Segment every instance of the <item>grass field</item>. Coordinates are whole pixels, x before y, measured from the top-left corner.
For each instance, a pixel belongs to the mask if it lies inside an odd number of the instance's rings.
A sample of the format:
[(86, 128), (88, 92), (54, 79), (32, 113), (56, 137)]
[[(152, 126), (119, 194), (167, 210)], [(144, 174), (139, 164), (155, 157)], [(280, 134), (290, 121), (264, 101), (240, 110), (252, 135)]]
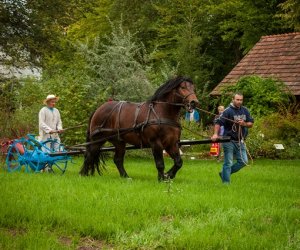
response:
[[(158, 183), (156, 170), (152, 159), (136, 158), (126, 158), (126, 169), (132, 180), (121, 179), (112, 163), (108, 161), (108, 169), (103, 176), (81, 177), (77, 175), (83, 158), (75, 158), (75, 164), (70, 164), (65, 175), (42, 173), (38, 174), (8, 173), (1, 169), (0, 174), (1, 201), (0, 206), (0, 249), (300, 249), (300, 160), (288, 161), (256, 160), (253, 165), (242, 170), (232, 177), (231, 185), (222, 185), (218, 174), (221, 164), (213, 160), (184, 160), (184, 165), (173, 182)], [(167, 166), (172, 163), (167, 158)]]

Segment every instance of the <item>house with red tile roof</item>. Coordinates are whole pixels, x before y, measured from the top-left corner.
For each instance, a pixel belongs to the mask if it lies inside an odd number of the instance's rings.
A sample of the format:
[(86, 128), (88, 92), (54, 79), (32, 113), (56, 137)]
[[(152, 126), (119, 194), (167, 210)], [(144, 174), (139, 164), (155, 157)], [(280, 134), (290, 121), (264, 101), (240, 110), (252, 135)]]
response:
[(271, 77), (283, 81), (291, 92), (300, 101), (300, 32), (296, 32), (294, 33), (282, 34), (278, 35), (262, 36), (260, 40), (256, 44), (248, 53), (231, 71), (212, 91), (210, 95), (221, 95), (223, 89), (228, 86), (236, 84), (239, 79), (244, 76), (255, 75), (268, 78)]

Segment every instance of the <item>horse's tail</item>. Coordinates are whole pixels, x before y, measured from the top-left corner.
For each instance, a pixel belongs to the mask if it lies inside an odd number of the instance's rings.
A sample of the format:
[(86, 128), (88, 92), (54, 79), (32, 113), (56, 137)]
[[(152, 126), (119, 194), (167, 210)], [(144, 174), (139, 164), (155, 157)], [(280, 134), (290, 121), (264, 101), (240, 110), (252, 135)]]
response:
[(102, 164), (100, 164), (105, 168), (104, 156), (101, 152), (101, 145), (97, 144), (91, 144), (90, 129), (90, 123), (93, 116), (95, 112), (90, 116), (90, 117), (86, 134), (86, 141), (87, 145), (86, 146), (86, 150), (84, 156), (84, 162), (82, 167), (80, 171), (80, 175), (86, 176), (90, 175), (88, 174), (94, 175), (95, 169), (97, 169), (97, 171), (101, 176), (101, 172), (99, 167), (100, 159)]

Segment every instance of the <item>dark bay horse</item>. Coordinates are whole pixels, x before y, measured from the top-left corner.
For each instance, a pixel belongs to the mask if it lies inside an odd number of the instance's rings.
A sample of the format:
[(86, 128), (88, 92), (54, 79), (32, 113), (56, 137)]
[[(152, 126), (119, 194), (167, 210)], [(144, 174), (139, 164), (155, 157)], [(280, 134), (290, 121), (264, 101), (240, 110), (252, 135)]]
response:
[[(115, 149), (114, 162), (117, 167), (121, 177), (128, 177), (123, 165), (125, 152), (125, 147), (127, 143), (143, 148), (150, 147), (155, 161), (159, 180), (163, 180), (169, 178), (174, 178), (177, 172), (182, 167), (182, 160), (180, 155), (178, 142), (180, 141), (181, 127), (179, 122), (180, 116), (180, 110), (183, 106), (190, 112), (198, 104), (198, 100), (195, 94), (194, 85), (191, 79), (184, 77), (177, 77), (168, 81), (157, 89), (153, 96), (148, 101), (141, 103), (136, 103), (121, 101), (116, 101), (106, 102), (98, 108), (90, 118), (87, 134), (87, 143), (84, 161), (80, 174), (85, 175), (94, 174), (96, 168), (100, 175), (99, 160), (103, 164), (103, 156), (100, 150), (104, 143), (108, 141), (114, 145)], [(163, 149), (167, 152), (174, 161), (173, 167), (166, 173), (164, 171)]]

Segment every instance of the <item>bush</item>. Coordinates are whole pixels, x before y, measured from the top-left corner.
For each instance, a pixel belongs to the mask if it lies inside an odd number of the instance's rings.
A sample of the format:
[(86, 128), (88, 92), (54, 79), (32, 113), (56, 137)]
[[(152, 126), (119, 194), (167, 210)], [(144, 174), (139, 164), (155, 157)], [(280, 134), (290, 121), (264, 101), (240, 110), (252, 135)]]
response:
[(38, 133), (38, 113), (40, 106), (42, 103), (41, 89), (41, 85), (34, 80), (30, 78), (18, 80), (16, 79), (12, 80), (8, 80), (2, 85), (2, 92), (1, 96), (3, 101), (2, 104), (6, 106), (1, 111), (1, 117), (3, 118), (1, 122), (1, 126), (0, 137), (5, 137), (14, 138), (23, 136), (29, 133)]
[[(261, 118), (256, 121), (250, 133), (247, 141), (247, 145), (249, 149), (252, 156), (256, 158), (257, 157), (277, 158), (286, 159), (300, 159), (300, 113), (293, 113), (298, 105), (295, 104), (286, 109), (282, 109), (277, 113), (273, 113), (267, 116)], [(283, 144), (285, 149), (280, 151), (275, 149), (274, 144)]]
[(264, 78), (257, 76), (247, 76), (240, 78), (236, 85), (228, 87), (224, 91), (224, 99), (221, 103), (229, 104), (231, 100), (231, 93), (237, 92), (241, 92), (244, 96), (244, 102), (247, 107), (251, 112), (252, 115), (256, 117), (260, 117), (271, 114), (277, 111), (279, 107), (282, 107), (288, 105), (292, 96), (288, 91), (286, 85), (282, 82), (278, 80), (270, 78)]

